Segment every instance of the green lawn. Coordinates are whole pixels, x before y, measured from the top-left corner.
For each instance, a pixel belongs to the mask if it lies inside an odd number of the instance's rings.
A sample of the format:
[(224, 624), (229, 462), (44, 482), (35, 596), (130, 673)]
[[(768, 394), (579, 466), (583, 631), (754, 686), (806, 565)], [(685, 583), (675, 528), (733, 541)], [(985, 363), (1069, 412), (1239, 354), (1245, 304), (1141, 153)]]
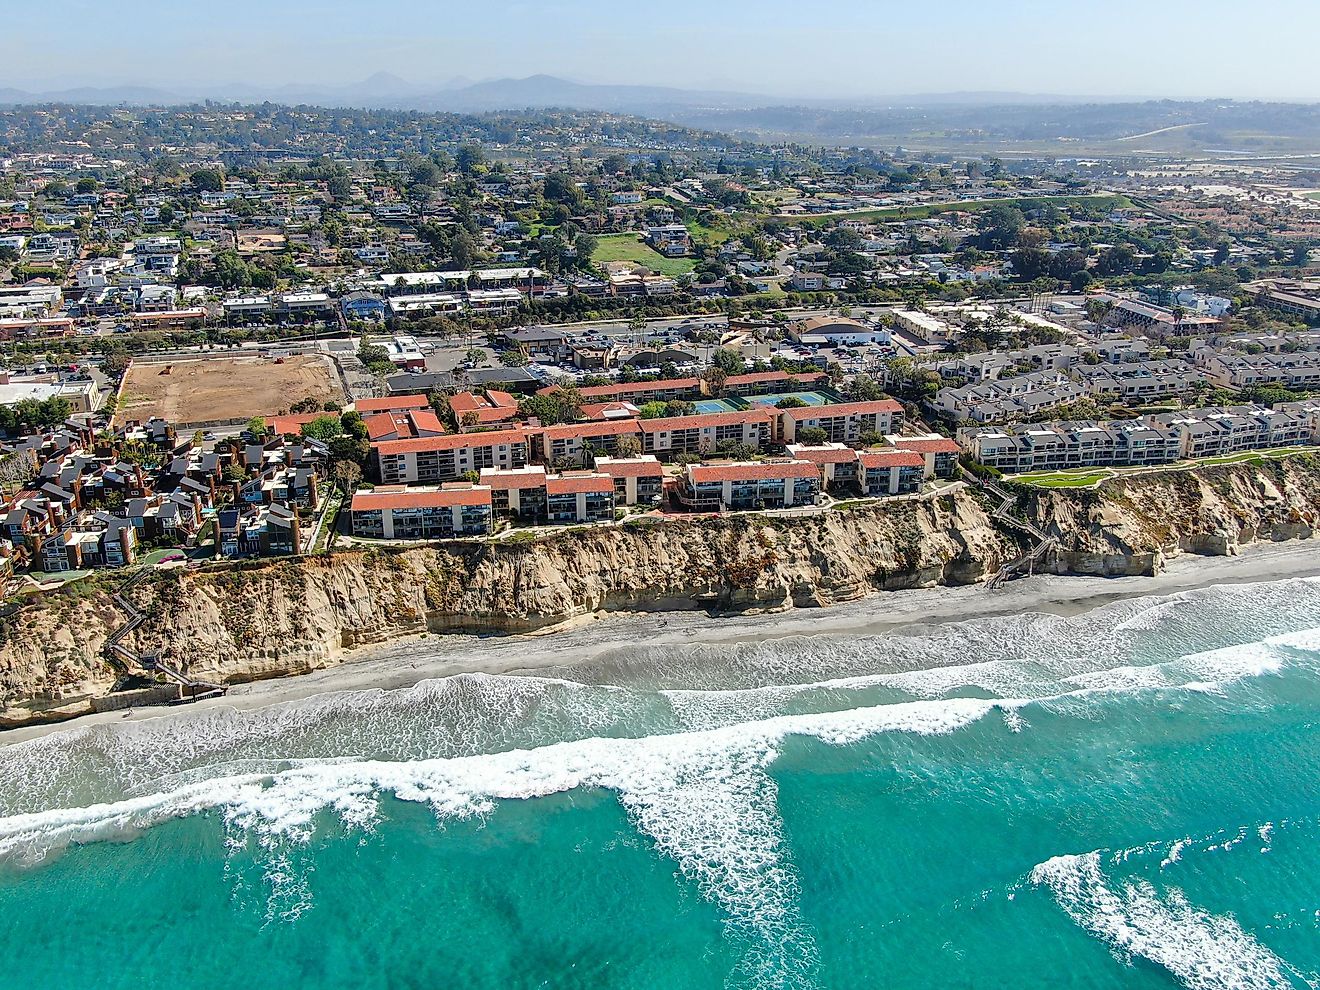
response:
[(1112, 475), (1111, 471), (1086, 469), (1077, 471), (1046, 472), (1023, 475), (1013, 478), (1015, 482), (1043, 488), (1076, 488), (1093, 487)]
[(1010, 477), (1008, 481), (1042, 488), (1073, 488), (1094, 487), (1106, 479), (1153, 470), (1215, 466), (1244, 463), (1260, 464), (1269, 459), (1277, 460), (1302, 454), (1320, 452), (1320, 448), (1301, 446), (1242, 451), (1237, 453), (1188, 461), (1180, 461), (1170, 465), (1153, 468), (1083, 468), (1054, 471), (1032, 472)]
[(717, 246), (733, 236), (732, 231), (723, 227), (715, 227), (704, 225), (694, 220), (689, 220), (685, 224), (693, 240), (700, 240), (710, 245)]
[(613, 261), (625, 261), (644, 266), (658, 274), (674, 276), (690, 273), (696, 265), (692, 258), (665, 258), (643, 242), (639, 234), (628, 233), (599, 236), (597, 248), (591, 260), (598, 264)]
[(1199, 466), (1210, 466), (1240, 463), (1261, 463), (1266, 459), (1280, 459), (1301, 454), (1317, 452), (1317, 448), (1311, 447), (1292, 447), (1245, 451), (1217, 457), (1204, 458), (1191, 462)]
[(1119, 195), (1095, 195), (1091, 196), (1051, 196), (1027, 197), (925, 204), (914, 206), (841, 211), (822, 215), (794, 217), (804, 223), (819, 226), (840, 218), (871, 220), (896, 219), (921, 219), (947, 212), (978, 212), (996, 205), (1020, 206), (1026, 202), (1043, 202), (1063, 208), (1074, 206), (1089, 206), (1113, 209), (1132, 207), (1132, 202), (1127, 197)]

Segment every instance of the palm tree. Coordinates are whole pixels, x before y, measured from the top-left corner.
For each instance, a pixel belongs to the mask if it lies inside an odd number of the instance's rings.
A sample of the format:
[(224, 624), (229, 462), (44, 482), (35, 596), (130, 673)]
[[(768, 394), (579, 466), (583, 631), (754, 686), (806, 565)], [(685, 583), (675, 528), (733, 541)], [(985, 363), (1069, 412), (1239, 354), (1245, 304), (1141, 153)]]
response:
[(1185, 307), (1176, 304), (1171, 310), (1174, 322), (1174, 336), (1180, 336), (1181, 325), (1186, 313)]

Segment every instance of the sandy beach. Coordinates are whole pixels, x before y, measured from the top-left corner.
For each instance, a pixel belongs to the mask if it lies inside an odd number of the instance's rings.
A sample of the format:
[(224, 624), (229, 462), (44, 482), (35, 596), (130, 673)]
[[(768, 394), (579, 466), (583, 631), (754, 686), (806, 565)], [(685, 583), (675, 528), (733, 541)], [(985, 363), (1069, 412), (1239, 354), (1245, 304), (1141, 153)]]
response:
[(991, 592), (980, 585), (877, 593), (859, 600), (821, 609), (798, 609), (769, 614), (712, 616), (702, 612), (612, 613), (530, 636), (420, 636), (357, 651), (339, 665), (297, 676), (234, 686), (226, 697), (175, 709), (149, 708), (87, 716), (62, 724), (14, 729), (0, 736), (0, 746), (63, 730), (134, 719), (182, 717), (217, 708), (256, 709), (332, 692), (404, 689), (424, 680), (464, 673), (523, 674), (551, 671), (555, 677), (626, 648), (749, 643), (794, 636), (857, 636), (901, 633), (904, 629), (999, 615), (1031, 613), (1074, 615), (1120, 599), (1174, 594), (1217, 585), (1320, 576), (1320, 541), (1252, 545), (1235, 557), (1178, 556), (1158, 576), (1117, 578), (1038, 576), (1021, 579)]

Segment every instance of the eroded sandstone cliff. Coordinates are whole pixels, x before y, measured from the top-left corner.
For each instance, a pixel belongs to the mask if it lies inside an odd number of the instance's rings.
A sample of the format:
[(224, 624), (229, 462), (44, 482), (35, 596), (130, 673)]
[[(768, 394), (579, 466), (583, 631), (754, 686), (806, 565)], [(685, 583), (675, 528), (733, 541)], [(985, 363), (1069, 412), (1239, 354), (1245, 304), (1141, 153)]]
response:
[[(158, 651), (194, 676), (231, 682), (307, 671), (337, 662), (349, 649), (426, 631), (529, 631), (593, 613), (640, 609), (699, 608), (722, 612), (826, 605), (882, 590), (981, 581), (1029, 547), (1029, 536), (990, 517), (993, 500), (965, 488), (925, 499), (869, 503), (789, 519), (750, 515), (574, 530), (537, 540), (421, 546), (400, 550), (353, 550), (320, 557), (158, 573), (132, 590), (134, 600), (152, 617), (128, 641), (134, 649)], [(1125, 574), (1158, 572), (1167, 556), (1183, 552), (1225, 554), (1251, 541), (1309, 538), (1320, 503), (1320, 462), (1298, 457), (1287, 461), (1155, 474), (1109, 482), (1097, 490), (1020, 490), (1015, 511), (1059, 540), (1053, 568), (1061, 573)], [(111, 687), (115, 674), (100, 655), (106, 635), (122, 621), (104, 578), (22, 605), (0, 623), (0, 686), (6, 711), (0, 725), (79, 714)]]

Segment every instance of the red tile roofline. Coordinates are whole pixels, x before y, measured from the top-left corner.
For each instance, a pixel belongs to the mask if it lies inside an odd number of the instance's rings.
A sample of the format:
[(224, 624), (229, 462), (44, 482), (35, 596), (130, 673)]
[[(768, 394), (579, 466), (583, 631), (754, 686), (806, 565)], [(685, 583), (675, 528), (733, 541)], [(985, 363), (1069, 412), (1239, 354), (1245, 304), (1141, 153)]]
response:
[(371, 413), (397, 411), (422, 408), (430, 404), (426, 395), (406, 395), (382, 398), (367, 398), (356, 400), (353, 407), (360, 413)]
[(354, 495), (351, 505), (351, 511), (392, 510), (414, 508), (491, 505), (491, 489), (482, 485), (452, 490), (419, 491), (407, 490), (376, 490), (368, 492), (359, 492)]
[(380, 455), (465, 449), (505, 445), (525, 444), (529, 442), (529, 432), (522, 429), (464, 433), (390, 441), (381, 441), (374, 445)]
[(639, 421), (642, 430), (647, 433), (669, 432), (706, 427), (752, 423), (769, 424), (773, 418), (773, 412), (762, 408), (721, 413), (711, 413), (686, 416), (661, 418)]
[(821, 406), (812, 406), (779, 410), (782, 414), (796, 421), (856, 415), (871, 415), (881, 413), (897, 414), (902, 412), (902, 405), (895, 400), (886, 399), (870, 401), (834, 404)]
[(773, 480), (783, 478), (819, 478), (819, 469), (816, 464), (805, 461), (789, 461), (785, 462), (760, 462), (719, 465), (693, 465), (688, 468), (688, 475), (694, 483), (700, 483), (747, 480)]

